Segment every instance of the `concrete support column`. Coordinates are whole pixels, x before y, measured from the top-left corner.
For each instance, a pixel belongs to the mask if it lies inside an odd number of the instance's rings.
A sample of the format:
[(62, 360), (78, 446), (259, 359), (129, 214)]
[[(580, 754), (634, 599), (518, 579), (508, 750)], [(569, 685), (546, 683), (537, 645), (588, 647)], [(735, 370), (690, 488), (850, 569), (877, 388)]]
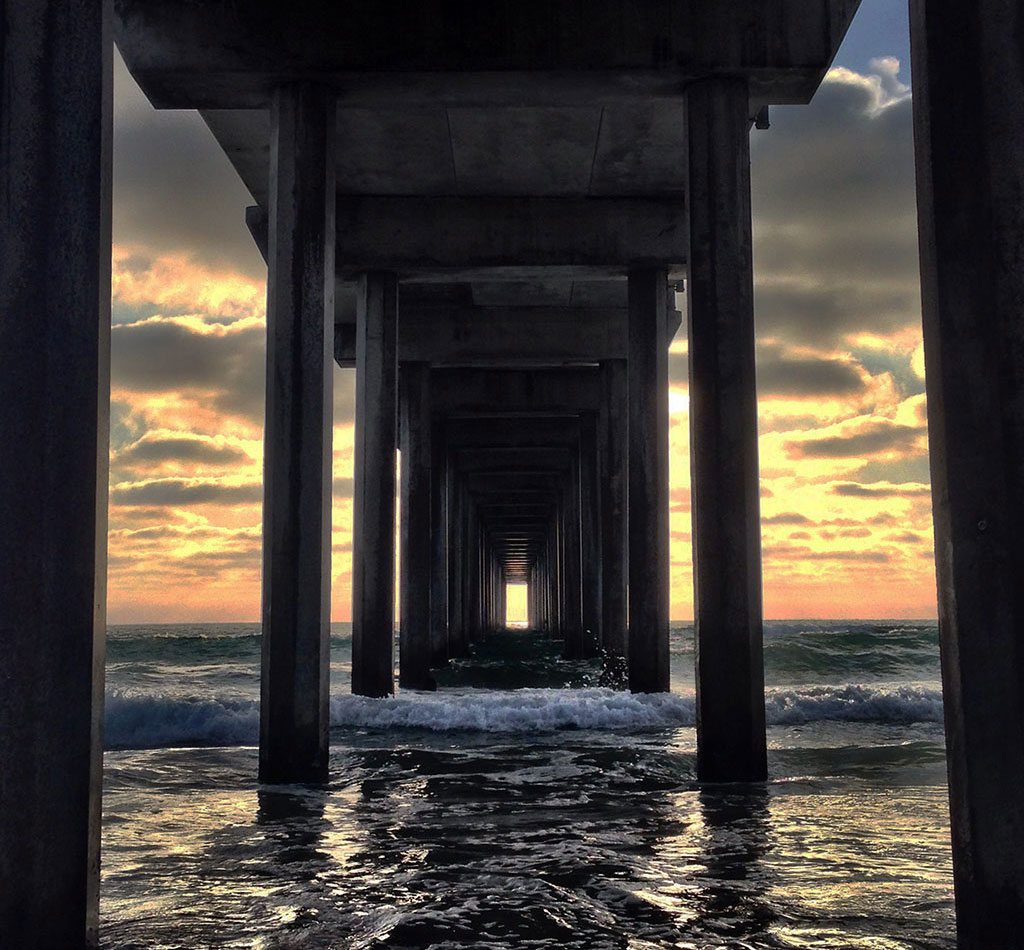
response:
[(1020, 803), (1024, 781), (1024, 588), (1024, 322), (1024, 291), (1022, 195), (1024, 191), (1024, 81), (1020, 7), (1009, 0), (981, 0), (962, 6), (911, 0), (911, 20), (920, 248), (935, 544), (958, 941), (961, 950), (1017, 946), (1024, 926), (1024, 813)]
[(596, 656), (602, 633), (602, 560), (600, 508), (601, 502), (598, 474), (598, 446), (597, 413), (589, 413), (581, 419), (580, 467), (582, 608), (582, 655), (586, 658)]
[(602, 421), (603, 426), (601, 480), (602, 542), (602, 639), (601, 644), (604, 651), (613, 657), (626, 657), (627, 599), (626, 542), (627, 433), (627, 373), (625, 360), (611, 360), (602, 363), (603, 392)]
[(668, 390), (666, 322), (665, 318), (667, 274), (661, 269), (631, 268), (628, 277), (628, 372), (629, 632), (628, 636), (629, 688), (634, 692), (659, 692), (669, 690), (668, 640), (669, 606)]
[(449, 660), (448, 628), (449, 624), (448, 609), (448, 490), (447, 449), (444, 437), (444, 427), (436, 421), (431, 426), (431, 539), (430, 572), (430, 666), (445, 665)]
[(469, 639), (465, 624), (464, 602), (465, 558), (465, 500), (461, 485), (449, 462), (449, 519), (447, 527), (449, 568), (449, 657), (464, 657), (469, 655)]
[(4, 91), (0, 117), (0, 441), (7, 454), (0, 471), (0, 847), (0, 947), (97, 946), (104, 664), (109, 417), (111, 56), (110, 3), (37, 2), (5, 4), (0, 31), (0, 77)]
[(435, 689), (436, 685), (430, 673), (431, 653), (431, 520), (430, 371), (427, 363), (406, 363), (401, 366), (400, 388), (401, 392), (400, 434), (402, 459), (401, 469), (400, 618), (400, 687), (407, 689)]
[(353, 624), (352, 693), (379, 697), (393, 693), (395, 481), (397, 377), (398, 279), (392, 272), (369, 272), (361, 276), (357, 299), (356, 400), (353, 519), (353, 585), (352, 608)]
[(583, 658), (582, 580), (581, 541), (580, 468), (579, 445), (577, 441), (563, 497), (563, 518), (564, 584), (565, 620), (563, 632), (564, 643), (563, 652), (566, 658), (574, 659)]
[(259, 775), (263, 782), (323, 781), (327, 776), (332, 470), (335, 191), (334, 176), (335, 99), (329, 91), (306, 83), (277, 89), (271, 108), (270, 196), (267, 319), (267, 360), (264, 471), (261, 713)]
[(746, 83), (737, 79), (705, 80), (688, 88), (686, 102), (689, 148), (690, 251), (688, 288), (693, 550), (694, 556), (698, 778), (705, 781), (762, 781), (766, 774), (758, 456), (750, 202), (748, 93)]

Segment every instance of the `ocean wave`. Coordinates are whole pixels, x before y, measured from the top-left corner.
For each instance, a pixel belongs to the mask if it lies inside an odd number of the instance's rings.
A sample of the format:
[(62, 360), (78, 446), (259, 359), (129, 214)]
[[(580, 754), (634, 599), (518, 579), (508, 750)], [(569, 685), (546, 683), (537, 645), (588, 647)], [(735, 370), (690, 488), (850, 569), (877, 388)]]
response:
[(259, 702), (250, 700), (204, 699), (145, 694), (108, 689), (105, 701), (105, 744), (107, 748), (147, 748), (194, 744), (217, 745), (245, 745), (257, 742), (259, 733)]
[(525, 689), (502, 691), (480, 690), (452, 694), (436, 693), (403, 694), (392, 698), (376, 699), (347, 695), (331, 699), (331, 725), (375, 729), (412, 728), (429, 730), (522, 733), (555, 731), (565, 729), (631, 729), (640, 730), (692, 725), (695, 721), (694, 697), (674, 694), (633, 694), (602, 688), (580, 689)]
[(901, 724), (920, 722), (942, 722), (943, 710), (941, 690), (910, 684), (880, 687), (850, 684), (839, 686), (804, 687), (800, 689), (771, 689), (766, 692), (766, 718), (770, 725), (791, 725), (817, 721), (878, 722)]
[[(634, 694), (601, 688), (567, 689), (473, 690), (455, 693), (406, 693), (382, 700), (344, 694), (331, 699), (331, 726), (375, 730), (417, 729), (437, 732), (538, 733), (577, 729), (646, 731), (695, 725), (695, 697), (691, 694)], [(259, 704), (256, 700), (184, 698), (111, 690), (106, 699), (106, 744), (108, 748), (145, 748), (193, 744), (216, 745), (246, 745), (258, 742)], [(869, 722), (904, 724), (942, 721), (941, 691), (917, 684), (882, 687), (846, 685), (767, 690), (766, 699), (767, 724), (783, 726), (822, 721)]]

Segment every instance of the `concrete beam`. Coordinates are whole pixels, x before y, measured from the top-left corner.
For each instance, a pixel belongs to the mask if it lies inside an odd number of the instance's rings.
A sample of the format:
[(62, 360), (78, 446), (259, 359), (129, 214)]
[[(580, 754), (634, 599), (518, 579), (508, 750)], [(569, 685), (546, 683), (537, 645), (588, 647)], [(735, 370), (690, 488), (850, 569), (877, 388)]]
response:
[(357, 354), (353, 526), (353, 632), (352, 691), (356, 694), (379, 697), (393, 693), (395, 477), (395, 451), (396, 443), (398, 286), (396, 274), (370, 271), (361, 278), (359, 302), (359, 332)]
[(460, 414), (482, 416), (521, 416), (535, 413), (539, 415), (568, 416), (597, 409), (600, 396), (600, 377), (597, 368), (575, 368), (571, 369), (514, 370), (444, 369), (433, 373), (433, 411), (450, 416)]
[[(627, 346), (627, 312), (625, 308), (586, 309), (577, 307), (406, 307), (403, 299), (402, 321), (399, 330), (399, 362), (427, 362), (434, 366), (506, 365), (531, 362), (546, 365), (562, 363), (591, 363), (625, 358)], [(353, 365), (355, 356), (355, 323), (337, 323), (334, 358), (342, 366)], [(681, 313), (671, 308), (666, 312), (667, 336), (670, 341), (681, 323)]]
[(691, 447), (697, 688), (698, 776), (703, 781), (763, 781), (766, 776), (764, 685), (762, 647), (760, 518), (749, 169), (749, 127), (745, 116), (746, 86), (741, 80), (711, 80), (691, 86), (687, 95), (689, 153), (691, 274), (688, 283)]
[(698, 0), (684, 5), (660, 3), (639, 7), (624, 0), (595, 0), (583, 7), (568, 0), (552, 3), (547, 15), (539, 18), (532, 6), (479, 5), (463, 10), (455, 24), (444, 0), (401, 0), (375, 5), (346, 0), (327, 6), (307, 0), (281, 7), (259, 4), (241, 8), (227, 0), (213, 0), (198, 8), (187, 2), (154, 5), (143, 0), (118, 0), (117, 40), (133, 73), (158, 108), (264, 108), (274, 83), (301, 75), (334, 82), (349, 104), (372, 108), (398, 100), (407, 106), (520, 105), (528, 102), (633, 101), (654, 95), (675, 96), (689, 79), (710, 73), (751, 73), (775, 101), (807, 101), (831, 60), (860, 0), (789, 0), (784, 4), (736, 0), (724, 8), (718, 0)]
[(0, 78), (3, 90), (0, 126), (0, 439), (8, 460), (0, 470), (0, 767), (0, 947), (97, 947), (106, 585), (106, 520), (108, 488), (112, 56), (109, 3), (38, 2), (4, 4), (0, 32)]
[[(337, 201), (337, 263), (339, 277), (350, 280), (370, 267), (383, 267), (419, 281), (432, 279), (447, 282), (483, 276), (513, 278), (520, 276), (616, 277), (625, 275), (624, 260), (635, 260), (665, 267), (674, 280), (683, 277), (686, 254), (685, 201), (677, 195), (653, 198), (623, 197), (490, 197), (339, 195)], [(252, 205), (246, 211), (247, 224), (260, 248), (263, 211)]]
[(337, 204), (337, 265), (342, 276), (373, 266), (413, 275), (436, 274), (447, 279), (454, 272), (461, 274), (498, 268), (585, 268), (612, 274), (624, 274), (623, 260), (678, 270), (686, 259), (685, 205), (681, 198), (497, 198), (354, 196), (340, 195)]
[(299, 85), (279, 90), (273, 107), (274, 145), (271, 155), (273, 194), (267, 318), (268, 325), (263, 526), (263, 570), (260, 777), (263, 782), (322, 781), (327, 775), (329, 717), (328, 713), (333, 392), (333, 282), (334, 96), (313, 86)]
[(1024, 271), (1021, 267), (1024, 117), (1019, 5), (1003, 0), (980, 0), (964, 7), (911, 0), (911, 15), (919, 226), (935, 546), (958, 943), (962, 950), (1016, 946), (1024, 927), (1024, 819), (1020, 791), (1024, 784), (1024, 595), (1024, 493)]

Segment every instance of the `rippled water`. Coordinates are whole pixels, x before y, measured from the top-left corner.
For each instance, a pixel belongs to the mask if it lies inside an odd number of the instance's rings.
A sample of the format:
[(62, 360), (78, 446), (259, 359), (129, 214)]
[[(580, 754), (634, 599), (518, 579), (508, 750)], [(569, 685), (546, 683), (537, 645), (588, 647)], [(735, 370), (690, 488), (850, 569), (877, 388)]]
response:
[[(345, 695), (348, 648), (344, 629), (335, 640), (331, 783), (322, 789), (257, 786), (257, 753), (244, 734), (258, 677), (258, 640), (249, 629), (128, 628), (114, 633), (108, 682), (115, 701), (107, 726), (116, 741), (106, 755), (102, 920), (106, 947), (414, 948), (510, 947), (953, 948), (954, 940), (942, 730), (932, 706), (938, 668), (933, 626), (786, 625), (767, 632), (769, 699), (800, 714), (775, 714), (769, 730), (771, 780), (764, 786), (697, 787), (692, 719), (692, 638), (686, 629), (673, 631), (673, 698), (632, 697), (597, 688), (594, 666), (562, 663), (548, 643), (526, 640), (490, 641), (478, 662), (454, 668), (439, 695), (409, 694), (377, 703)], [(510, 690), (515, 661), (535, 676), (530, 691)]]

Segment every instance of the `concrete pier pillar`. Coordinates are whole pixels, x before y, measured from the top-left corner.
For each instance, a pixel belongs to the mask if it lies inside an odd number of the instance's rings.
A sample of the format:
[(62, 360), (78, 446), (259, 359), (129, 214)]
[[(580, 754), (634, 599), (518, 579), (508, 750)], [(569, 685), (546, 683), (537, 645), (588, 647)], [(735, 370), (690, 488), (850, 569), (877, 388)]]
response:
[(579, 449), (577, 444), (570, 467), (569, 477), (563, 494), (562, 511), (563, 540), (562, 545), (564, 561), (563, 582), (564, 620), (562, 633), (563, 639), (563, 655), (570, 659), (580, 659), (583, 655), (581, 532), (580, 503), (580, 476)]
[(668, 388), (666, 322), (665, 318), (667, 276), (664, 270), (653, 268), (631, 268), (628, 275), (628, 384), (629, 624), (628, 641), (629, 687), (632, 692), (660, 692), (669, 690), (669, 659), (668, 650), (669, 602)]
[(435, 420), (431, 427), (431, 530), (430, 579), (430, 666), (445, 665), (449, 660), (448, 628), (449, 624), (448, 605), (448, 489), (447, 448), (444, 436), (444, 426)]
[(401, 525), (400, 552), (400, 687), (408, 689), (434, 689), (436, 685), (430, 673), (431, 651), (431, 488), (430, 403), (429, 366), (425, 363), (402, 363), (400, 374)]
[(624, 658), (626, 654), (627, 602), (626, 537), (627, 441), (627, 372), (625, 360), (610, 360), (602, 363), (603, 398), (602, 407), (602, 454), (601, 477), (602, 547), (601, 568), (602, 618), (601, 647), (610, 655)]
[(261, 712), (259, 776), (263, 782), (321, 781), (327, 776), (329, 715), (328, 704), (331, 542), (335, 197), (334, 152), (335, 99), (329, 91), (306, 83), (277, 89), (271, 111), (270, 195), (267, 318), (267, 357), (264, 474)]
[(695, 607), (698, 778), (705, 781), (762, 781), (766, 774), (757, 421), (750, 202), (748, 92), (745, 82), (735, 79), (701, 81), (687, 89), (686, 104), (689, 150), (690, 255), (687, 292), (689, 343), (693, 543)]
[(1024, 419), (1024, 293), (1021, 143), (1024, 139), (1024, 63), (1019, 5), (1005, 0), (980, 0), (964, 6), (911, 0), (911, 23), (920, 251), (936, 564), (958, 941), (961, 950), (1017, 946), (1024, 926), (1024, 851), (1024, 653), (1021, 648), (1024, 625)]
[(104, 663), (108, 457), (111, 197), (110, 178), (112, 49), (109, 3), (38, 2), (4, 4), (0, 43), (3, 100), (0, 123), (0, 442), (6, 454), (0, 470), (0, 905), (0, 947), (78, 948), (97, 945)]
[(598, 477), (598, 447), (597, 412), (581, 417), (580, 441), (581, 558), (582, 602), (582, 655), (586, 658), (596, 656), (602, 633), (602, 550), (601, 546), (600, 489)]
[(395, 484), (397, 373), (398, 288), (396, 274), (385, 272), (367, 272), (360, 278), (357, 305), (355, 457), (354, 461), (352, 622), (353, 626), (352, 693), (369, 696), (384, 696), (393, 693)]
[(450, 461), (449, 466), (449, 518), (447, 527), (449, 574), (449, 657), (464, 657), (469, 655), (469, 639), (465, 624), (465, 615), (463, 606), (465, 573), (465, 502), (463, 490), (458, 477), (452, 470)]

